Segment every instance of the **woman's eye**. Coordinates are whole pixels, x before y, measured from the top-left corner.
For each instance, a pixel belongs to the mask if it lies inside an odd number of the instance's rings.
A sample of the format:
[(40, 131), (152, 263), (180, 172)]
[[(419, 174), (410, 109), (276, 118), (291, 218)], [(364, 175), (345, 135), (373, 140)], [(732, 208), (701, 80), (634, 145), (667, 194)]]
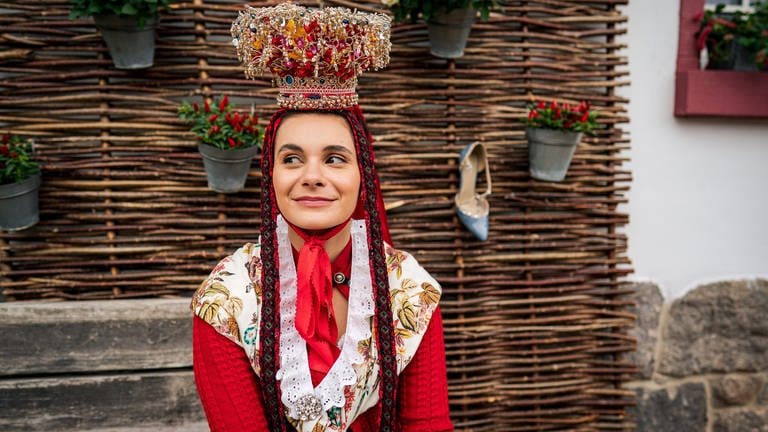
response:
[(336, 155), (332, 155), (327, 158), (327, 163), (332, 164), (336, 164), (345, 163), (346, 159), (340, 156)]
[(300, 158), (296, 155), (287, 155), (282, 158), (283, 165), (284, 164), (296, 164), (301, 162)]

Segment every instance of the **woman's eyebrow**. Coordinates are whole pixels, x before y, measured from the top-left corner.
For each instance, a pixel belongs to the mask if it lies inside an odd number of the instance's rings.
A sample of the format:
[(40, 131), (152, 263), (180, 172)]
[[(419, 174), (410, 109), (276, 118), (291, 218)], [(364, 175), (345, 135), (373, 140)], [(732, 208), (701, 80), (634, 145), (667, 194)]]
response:
[(278, 150), (278, 153), (285, 151), (303, 152), (303, 149), (299, 146), (295, 144), (290, 143), (286, 143), (286, 144), (281, 145)]
[(324, 148), (325, 152), (332, 153), (344, 153), (349, 154), (351, 155), (355, 153), (351, 151), (351, 150), (344, 146), (340, 145), (329, 145)]

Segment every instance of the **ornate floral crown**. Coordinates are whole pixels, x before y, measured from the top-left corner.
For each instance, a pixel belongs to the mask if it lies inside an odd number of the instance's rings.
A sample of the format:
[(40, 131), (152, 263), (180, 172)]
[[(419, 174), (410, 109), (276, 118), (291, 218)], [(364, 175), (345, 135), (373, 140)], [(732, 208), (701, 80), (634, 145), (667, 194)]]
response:
[(250, 78), (270, 72), (274, 75), (279, 92), (277, 99), (279, 106), (292, 109), (330, 110), (347, 108), (358, 104), (358, 97), (355, 89), (358, 77), (366, 70), (384, 68), (389, 62), (391, 18), (383, 14), (359, 12), (340, 7), (311, 9), (289, 3), (284, 3), (276, 6), (257, 8), (247, 6), (232, 24), (231, 31), (239, 59), (245, 67), (245, 75)]

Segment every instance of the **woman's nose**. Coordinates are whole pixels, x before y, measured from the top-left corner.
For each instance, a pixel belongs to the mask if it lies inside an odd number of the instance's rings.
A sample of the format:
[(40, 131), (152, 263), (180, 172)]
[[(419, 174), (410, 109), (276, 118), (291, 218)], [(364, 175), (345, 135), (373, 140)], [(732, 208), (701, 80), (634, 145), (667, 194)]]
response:
[(304, 171), (302, 180), (302, 184), (306, 186), (319, 186), (323, 185), (323, 181), (322, 170), (320, 164), (313, 162), (307, 162), (304, 167)]

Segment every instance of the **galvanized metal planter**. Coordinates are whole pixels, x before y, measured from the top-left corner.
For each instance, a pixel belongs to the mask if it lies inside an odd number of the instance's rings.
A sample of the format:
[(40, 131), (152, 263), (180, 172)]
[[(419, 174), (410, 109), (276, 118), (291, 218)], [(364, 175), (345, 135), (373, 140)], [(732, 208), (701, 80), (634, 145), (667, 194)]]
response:
[(565, 178), (577, 145), (581, 140), (583, 133), (577, 132), (535, 128), (526, 128), (526, 134), (529, 144), (529, 172), (532, 177), (539, 180), (560, 182)]
[(41, 174), (37, 173), (20, 182), (10, 184), (0, 185), (0, 229), (11, 231), (23, 230), (36, 224), (39, 220), (39, 216), (38, 193), (41, 182)]
[(139, 28), (137, 19), (133, 17), (117, 15), (94, 15), (94, 20), (108, 48), (115, 67), (119, 69), (141, 69), (153, 66), (155, 46), (155, 31), (158, 19), (156, 15), (147, 19), (144, 28)]
[(476, 17), (477, 11), (472, 7), (466, 8), (455, 9), (447, 13), (443, 11), (439, 14), (431, 18), (427, 24), (430, 43), (430, 51), (432, 55), (442, 58), (455, 58), (462, 57), (466, 46), (471, 29)]
[(234, 193), (243, 189), (249, 172), (252, 160), (259, 151), (259, 147), (255, 146), (242, 149), (224, 150), (205, 144), (198, 144), (198, 149), (203, 159), (208, 181), (208, 187), (216, 192), (225, 193)]

